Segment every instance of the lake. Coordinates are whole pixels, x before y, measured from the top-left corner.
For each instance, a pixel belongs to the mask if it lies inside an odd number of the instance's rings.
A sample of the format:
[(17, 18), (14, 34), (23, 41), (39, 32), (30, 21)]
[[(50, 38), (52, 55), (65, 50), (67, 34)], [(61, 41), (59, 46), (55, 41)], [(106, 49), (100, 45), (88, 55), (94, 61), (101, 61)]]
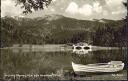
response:
[[(86, 64), (101, 63), (106, 63), (112, 61), (122, 61), (125, 63), (125, 67), (124, 67), (123, 71), (121, 71), (117, 73), (103, 74), (98, 75), (100, 74), (89, 75), (89, 77), (83, 76), (85, 77), (77, 76), (72, 78), (72, 79), (81, 80), (91, 80), (95, 79), (99, 80), (103, 80), (104, 79), (102, 78), (105, 77), (104, 80), (107, 79), (109, 79), (106, 77), (109, 77), (110, 80), (126, 80), (127, 78), (126, 65), (127, 61), (126, 54), (127, 56), (127, 51), (126, 49), (122, 49), (104, 50), (99, 50), (91, 51), (85, 54), (76, 54), (72, 53), (72, 50), (66, 51), (32, 51), (31, 49), (28, 51), (24, 51), (27, 49), (2, 49), (1, 52), (0, 57), (1, 55), (1, 72), (0, 74), (3, 78), (5, 74), (6, 75), (10, 75), (17, 74), (21, 75), (32, 74), (36, 74), (47, 75), (56, 74), (58, 75), (63, 74), (66, 76), (68, 76), (68, 78), (64, 78), (62, 79), (67, 79), (70, 77), (72, 77), (73, 73), (74, 73), (72, 67), (71, 62), (82, 64)], [(116, 77), (118, 78), (115, 78)]]

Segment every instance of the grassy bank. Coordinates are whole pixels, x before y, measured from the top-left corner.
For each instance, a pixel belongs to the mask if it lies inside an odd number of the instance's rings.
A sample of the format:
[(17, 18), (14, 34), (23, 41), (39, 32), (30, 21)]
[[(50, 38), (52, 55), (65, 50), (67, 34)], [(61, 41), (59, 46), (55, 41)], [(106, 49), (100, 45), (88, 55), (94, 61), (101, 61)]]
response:
[[(118, 73), (114, 73), (108, 74), (110, 73), (106, 74), (101, 74), (95, 75), (97, 74), (88, 75), (78, 76), (80, 75), (75, 75), (72, 73), (68, 73), (67, 75), (63, 73), (64, 74), (60, 74), (56, 75), (55, 74), (49, 75), (38, 75), (34, 76), (36, 75), (31, 76), (29, 75), (30, 76), (20, 75), (15, 76), (17, 75), (12, 76), (8, 76), (7, 78), (7, 74), (4, 78), (6, 80), (10, 80), (8, 79), (13, 80), (31, 80), (29, 81), (34, 80), (127, 80), (127, 71), (126, 70), (122, 70), (124, 71)], [(13, 77), (16, 76), (15, 78)]]

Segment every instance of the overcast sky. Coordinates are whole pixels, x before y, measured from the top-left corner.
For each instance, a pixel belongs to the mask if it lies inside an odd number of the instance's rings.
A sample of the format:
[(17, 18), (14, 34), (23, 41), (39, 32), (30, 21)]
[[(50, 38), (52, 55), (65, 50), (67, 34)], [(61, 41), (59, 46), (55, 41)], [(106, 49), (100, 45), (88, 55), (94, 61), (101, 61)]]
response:
[(53, 14), (57, 14), (66, 16), (74, 18), (87, 20), (96, 19), (100, 19), (105, 18), (103, 19), (119, 20), (123, 18), (127, 15), (127, 10), (122, 3), (122, 2), (126, 2), (126, 0), (53, 0), (51, 4), (50, 4), (48, 8), (46, 8), (43, 10), (34, 12), (31, 14), (26, 15), (22, 14), (23, 9), (20, 8), (20, 6), (14, 6), (16, 5), (15, 0), (1, 0), (1, 12), (2, 10), (1, 15), (2, 17), (6, 16), (10, 16), (14, 17), (12, 16), (29, 17), (31, 18), (36, 17), (43, 17), (45, 15)]

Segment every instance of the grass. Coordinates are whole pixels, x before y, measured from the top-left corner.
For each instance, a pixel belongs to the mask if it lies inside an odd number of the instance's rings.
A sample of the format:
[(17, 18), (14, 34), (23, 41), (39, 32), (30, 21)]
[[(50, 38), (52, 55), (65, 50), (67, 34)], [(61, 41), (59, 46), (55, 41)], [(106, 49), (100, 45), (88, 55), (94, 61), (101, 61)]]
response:
[(122, 72), (110, 74), (100, 74), (96, 75), (98, 74), (94, 75), (96, 74), (92, 75), (82, 75), (84, 76), (75, 75), (72, 73), (66, 73), (66, 74), (62, 71), (58, 72), (60, 73), (56, 75), (55, 74), (47, 75), (43, 75), (36, 77), (30, 76), (32, 77), (15, 77), (17, 78), (11, 77), (5, 77), (4, 80), (20, 80), (24, 81), (29, 80), (29, 81), (34, 80), (127, 80), (127, 72), (128, 71), (124, 70)]

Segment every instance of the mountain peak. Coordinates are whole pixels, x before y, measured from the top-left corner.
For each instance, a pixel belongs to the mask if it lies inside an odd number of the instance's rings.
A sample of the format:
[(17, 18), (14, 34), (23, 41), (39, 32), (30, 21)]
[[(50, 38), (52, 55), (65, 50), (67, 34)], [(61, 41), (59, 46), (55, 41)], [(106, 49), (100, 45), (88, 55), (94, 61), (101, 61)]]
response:
[(65, 16), (53, 14), (51, 15), (45, 15), (43, 18), (49, 21), (56, 20), (61, 18)]

